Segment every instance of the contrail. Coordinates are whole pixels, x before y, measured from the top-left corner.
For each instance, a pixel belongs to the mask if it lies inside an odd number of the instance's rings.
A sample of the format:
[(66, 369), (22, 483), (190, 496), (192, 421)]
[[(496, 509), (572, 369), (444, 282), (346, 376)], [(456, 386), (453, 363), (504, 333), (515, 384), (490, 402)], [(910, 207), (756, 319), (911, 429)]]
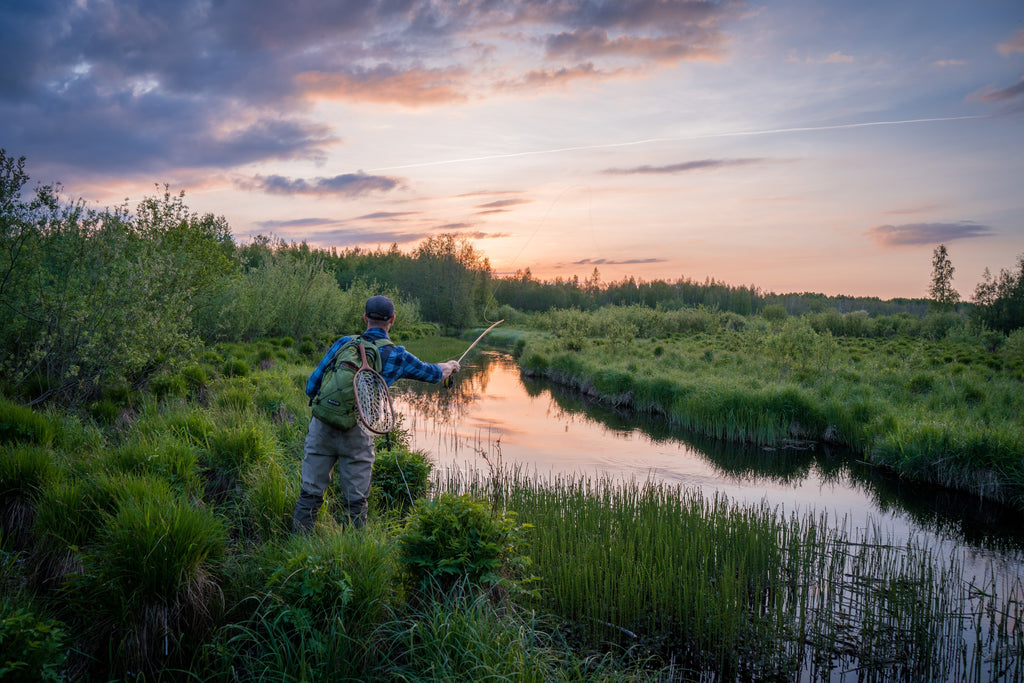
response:
[(800, 132), (810, 132), (871, 127), (989, 118), (988, 114), (963, 116), (924, 118), (829, 125), (742, 131), (733, 131), (687, 136), (651, 138), (611, 143), (596, 144), (470, 157), (413, 163), (370, 169), (370, 172), (377, 172), (482, 161), (554, 154), (569, 152), (635, 146), (658, 143), (729, 137), (756, 136)]

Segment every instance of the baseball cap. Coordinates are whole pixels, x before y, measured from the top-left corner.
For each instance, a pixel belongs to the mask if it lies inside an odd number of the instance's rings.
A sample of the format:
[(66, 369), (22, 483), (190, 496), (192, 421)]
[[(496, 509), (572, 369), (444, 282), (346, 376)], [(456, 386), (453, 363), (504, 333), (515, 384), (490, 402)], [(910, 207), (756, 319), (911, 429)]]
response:
[(377, 295), (369, 298), (366, 303), (365, 310), (366, 317), (376, 320), (385, 321), (390, 319), (395, 313), (395, 309), (392, 300), (385, 296)]

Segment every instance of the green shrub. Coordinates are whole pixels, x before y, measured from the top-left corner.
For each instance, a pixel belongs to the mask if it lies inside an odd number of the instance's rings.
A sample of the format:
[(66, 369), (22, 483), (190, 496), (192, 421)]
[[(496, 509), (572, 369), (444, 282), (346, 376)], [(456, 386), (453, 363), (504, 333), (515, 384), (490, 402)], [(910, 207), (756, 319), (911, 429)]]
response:
[(304, 340), (297, 346), (297, 351), (299, 355), (307, 359), (313, 359), (317, 353), (317, 346), (310, 340)]
[(254, 406), (254, 400), (255, 387), (249, 383), (237, 383), (223, 386), (217, 393), (215, 402), (218, 406), (238, 411), (244, 411)]
[(175, 374), (165, 373), (152, 378), (149, 383), (149, 389), (157, 398), (162, 399), (169, 397), (180, 397), (186, 395), (188, 388), (188, 382), (186, 378), (179, 374)]
[(16, 606), (6, 596), (0, 599), (0, 680), (15, 683), (35, 683), (65, 680), (61, 674), (65, 658), (64, 631), (58, 622), (41, 618), (24, 607)]
[(250, 373), (250, 369), (249, 365), (246, 361), (239, 359), (228, 359), (222, 367), (222, 375), (229, 377), (247, 377)]
[(175, 489), (181, 493), (190, 493), (194, 494), (198, 492), (198, 452), (195, 445), (175, 439), (172, 435), (145, 437), (135, 439), (105, 453), (101, 460), (112, 474), (118, 473), (142, 475), (153, 474), (165, 480)]
[(114, 424), (121, 413), (123, 407), (112, 401), (106, 399), (90, 403), (88, 407), (88, 413), (99, 424), (108, 426)]
[(188, 382), (190, 387), (194, 390), (204, 387), (208, 383), (209, 378), (205, 368), (202, 365), (194, 364), (183, 368), (180, 375)]
[(55, 435), (55, 429), (53, 425), (46, 417), (31, 409), (17, 404), (5, 399), (0, 399), (0, 444), (7, 443), (31, 443), (47, 446), (52, 443)]
[(765, 306), (760, 315), (771, 323), (781, 323), (789, 316), (786, 310), (782, 305), (776, 304), (770, 304)]
[(371, 503), (381, 510), (394, 510), (404, 514), (415, 501), (425, 496), (429, 489), (432, 464), (423, 453), (404, 450), (378, 451), (373, 467), (371, 494)]
[(422, 590), (436, 588), (445, 593), (458, 584), (466, 583), (488, 586), (503, 582), (501, 574), (507, 563), (510, 568), (523, 558), (516, 555), (523, 527), (515, 526), (513, 513), (503, 516), (492, 513), (488, 504), (466, 495), (443, 494), (436, 499), (423, 501), (413, 509), (399, 539), (401, 561)]

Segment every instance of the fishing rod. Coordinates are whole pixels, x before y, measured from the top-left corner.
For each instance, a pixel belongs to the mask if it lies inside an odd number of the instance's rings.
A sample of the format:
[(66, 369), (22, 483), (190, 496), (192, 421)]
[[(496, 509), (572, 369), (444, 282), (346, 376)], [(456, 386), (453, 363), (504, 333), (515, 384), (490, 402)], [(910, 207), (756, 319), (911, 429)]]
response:
[[(460, 365), (462, 361), (471, 350), (493, 329), (498, 325), (503, 322), (503, 319), (492, 324), (479, 335), (457, 360)], [(451, 374), (444, 381), (444, 386), (448, 388), (451, 384)]]

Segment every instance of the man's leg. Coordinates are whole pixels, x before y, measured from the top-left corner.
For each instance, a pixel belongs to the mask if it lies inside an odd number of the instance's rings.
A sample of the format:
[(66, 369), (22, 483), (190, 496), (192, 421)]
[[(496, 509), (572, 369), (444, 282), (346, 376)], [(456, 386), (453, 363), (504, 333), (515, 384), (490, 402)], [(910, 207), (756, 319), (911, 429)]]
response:
[(302, 465), (302, 481), (300, 495), (293, 512), (292, 532), (307, 532), (313, 529), (320, 508), (323, 502), (325, 492), (330, 483), (333, 468), (337, 459), (336, 445), (332, 434), (341, 433), (313, 417), (305, 441), (304, 457)]
[(370, 489), (374, 456), (374, 437), (358, 424), (351, 429), (340, 433), (337, 462), (339, 485), (342, 496), (342, 503), (350, 523), (359, 528), (365, 524), (367, 516), (367, 501)]

